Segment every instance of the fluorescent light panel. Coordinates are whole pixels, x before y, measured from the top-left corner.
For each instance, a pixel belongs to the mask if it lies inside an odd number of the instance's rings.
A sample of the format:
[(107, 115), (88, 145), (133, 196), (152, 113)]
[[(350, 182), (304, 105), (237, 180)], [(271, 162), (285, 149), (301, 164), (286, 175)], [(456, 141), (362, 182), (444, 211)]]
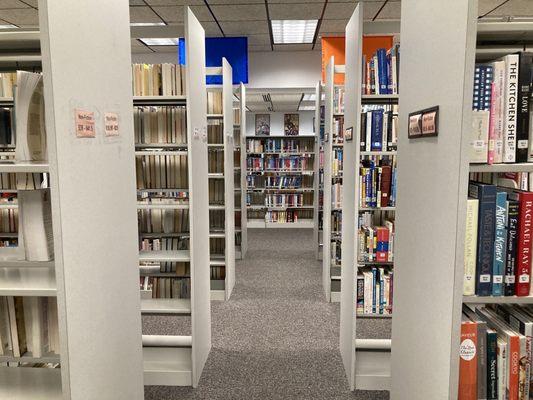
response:
[(130, 26), (164, 26), (167, 24), (164, 22), (138, 22), (134, 23), (130, 23)]
[(17, 29), (18, 27), (14, 25), (10, 24), (1, 24), (0, 27), (0, 29)]
[(293, 44), (312, 43), (317, 28), (318, 20), (272, 20), (271, 22), (274, 44)]
[(308, 111), (315, 110), (315, 106), (311, 105), (300, 105), (299, 110), (302, 111)]
[(140, 38), (139, 40), (143, 42), (145, 45), (150, 46), (177, 46), (178, 44), (179, 38)]

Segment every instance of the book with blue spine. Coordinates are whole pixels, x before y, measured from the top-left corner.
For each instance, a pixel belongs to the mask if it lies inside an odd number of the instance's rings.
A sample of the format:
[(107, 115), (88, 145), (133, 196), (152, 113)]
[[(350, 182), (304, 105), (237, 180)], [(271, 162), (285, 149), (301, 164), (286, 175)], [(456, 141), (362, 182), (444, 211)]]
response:
[(511, 296), (515, 295), (515, 282), (517, 247), (518, 228), (519, 204), (517, 200), (507, 200), (507, 225), (506, 258), (504, 284), (504, 296)]
[(496, 199), (496, 186), (477, 182), (470, 182), (468, 195), (479, 200), (478, 221), (478, 234), (476, 264), (476, 295), (481, 296), (490, 296), (492, 293), (492, 275), (494, 255), (495, 223)]
[(379, 94), (388, 94), (388, 82), (387, 61), (387, 57), (385, 48), (379, 48), (376, 53), (378, 61), (378, 68), (379, 90)]
[(373, 283), (372, 288), (372, 313), (376, 314), (377, 306), (377, 300), (378, 294), (376, 290), (377, 289), (378, 277), (378, 272), (376, 268), (372, 268)]
[(385, 301), (384, 280), (384, 270), (383, 268), (379, 268), (379, 280), (380, 286), (379, 284), (380, 291), (379, 295), (380, 299), (379, 304), (379, 314), (384, 314), (385, 305)]
[(497, 192), (496, 196), (495, 227), (494, 253), (493, 268), (493, 275), (492, 296), (501, 296), (504, 294), (503, 285), (503, 278), (505, 271), (507, 232), (506, 224), (507, 224), (507, 192)]
[(380, 151), (383, 149), (382, 146), (383, 124), (384, 111), (382, 108), (378, 110), (372, 110), (372, 121), (371, 144), (371, 151)]

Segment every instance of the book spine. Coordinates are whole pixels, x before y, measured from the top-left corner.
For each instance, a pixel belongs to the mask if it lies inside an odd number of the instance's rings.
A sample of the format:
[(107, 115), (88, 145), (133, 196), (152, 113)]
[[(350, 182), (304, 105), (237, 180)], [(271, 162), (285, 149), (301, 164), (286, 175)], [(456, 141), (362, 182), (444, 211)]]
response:
[(464, 272), (464, 279), (463, 294), (466, 296), (475, 294), (475, 286), (476, 278), (475, 280), (476, 268), (476, 245), (477, 235), (478, 213), (478, 199), (468, 199), (467, 203), (466, 222), (465, 239)]
[(516, 133), (517, 111), (518, 81), (518, 55), (514, 54), (506, 55), (506, 88), (505, 92), (504, 137), (504, 142), (503, 161), (506, 163), (514, 163), (516, 159)]
[(518, 231), (519, 204), (515, 201), (511, 200), (507, 202), (507, 225), (506, 258), (505, 270), (504, 289), (504, 296), (512, 296), (515, 294), (516, 254)]
[(491, 103), (490, 107), (489, 128), (488, 150), (487, 155), (487, 162), (489, 165), (494, 163), (495, 152), (496, 130), (495, 128), (496, 124), (496, 86), (493, 81), (493, 83), (491, 86)]
[(478, 400), (477, 393), (477, 324), (472, 322), (462, 322), (461, 327), (460, 362), (459, 367), (459, 381), (458, 400)]
[(487, 331), (487, 324), (484, 322), (477, 322), (477, 358), (478, 362), (477, 371), (477, 378), (478, 400), (487, 398)]
[(506, 225), (507, 217), (506, 213), (507, 207), (507, 196), (506, 192), (498, 192), (496, 196), (495, 228), (494, 254), (493, 267), (493, 277), (492, 296), (501, 296), (504, 294), (503, 287), (503, 281), (504, 269), (506, 254)]
[(377, 305), (377, 298), (378, 294), (376, 291), (377, 281), (378, 283), (377, 276), (377, 270), (376, 268), (372, 268), (372, 313), (374, 314), (376, 313)]
[(532, 245), (531, 235), (533, 212), (533, 192), (520, 192), (519, 197), (519, 223), (517, 253), (516, 284), (516, 296), (528, 296), (530, 292), (530, 280), (531, 258), (531, 243)]
[(477, 260), (476, 258), (476, 294), (479, 296), (490, 296), (492, 293), (492, 270), (493, 266), (495, 218), (496, 198), (496, 191), (495, 186), (489, 185), (469, 185), (472, 190), (472, 194), (479, 200), (478, 221)]
[(494, 89), (494, 99), (495, 103), (494, 118), (495, 139), (494, 146), (494, 163), (502, 163), (503, 161), (504, 126), (505, 100), (505, 76), (506, 70), (504, 61), (498, 61), (493, 63), (494, 79), (493, 77)]
[(533, 53), (527, 53), (521, 52), (519, 56), (518, 89), (518, 99), (517, 132), (516, 134), (517, 138), (516, 162), (528, 162), (529, 142), (529, 128), (530, 97), (533, 84), (531, 77), (533, 65)]
[(372, 112), (372, 121), (371, 144), (371, 151), (382, 151), (382, 141), (383, 119), (383, 110), (376, 110)]
[(498, 376), (497, 361), (497, 336), (496, 332), (487, 332), (486, 342), (487, 352), (487, 400), (498, 400), (498, 384), (497, 380)]
[(520, 352), (519, 337), (515, 335), (509, 338), (508, 353), (508, 366), (507, 397), (510, 400), (519, 400), (519, 386)]

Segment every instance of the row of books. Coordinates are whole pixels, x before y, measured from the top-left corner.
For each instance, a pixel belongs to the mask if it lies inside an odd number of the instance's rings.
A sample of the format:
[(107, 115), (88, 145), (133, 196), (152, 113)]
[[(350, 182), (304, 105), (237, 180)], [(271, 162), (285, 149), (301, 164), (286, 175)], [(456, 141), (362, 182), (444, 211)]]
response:
[(344, 103), (345, 91), (344, 87), (336, 86), (334, 87), (333, 108), (335, 114), (340, 114), (344, 113)]
[[(11, 209), (7, 209), (3, 208), (4, 209), (0, 209), (0, 233), (17, 233), (19, 226), (19, 211), (15, 208)], [(0, 204), (4, 204), (1, 201)]]
[(394, 257), (394, 221), (391, 220), (386, 221), (384, 226), (363, 225), (359, 228), (358, 235), (358, 258), (359, 262), (392, 262)]
[(209, 210), (209, 222), (210, 232), (217, 231), (224, 231), (225, 227), (225, 210), (223, 209), (221, 210)]
[[(162, 237), (160, 238), (145, 238), (140, 241), (139, 246), (140, 251), (172, 251), (185, 250), (189, 249), (189, 237)], [(171, 262), (159, 262), (159, 272), (170, 272), (175, 271), (175, 263)]]
[(208, 182), (209, 205), (221, 205), (225, 203), (225, 193), (224, 180), (220, 179), (215, 180), (211, 179)]
[(333, 210), (331, 216), (331, 231), (334, 232), (339, 232), (339, 234), (342, 230), (342, 211), (340, 210)]
[(163, 277), (141, 276), (140, 279), (140, 289), (142, 290), (151, 292), (151, 298), (190, 298), (191, 289), (190, 284), (190, 278), (175, 277)]
[(222, 144), (224, 143), (223, 132), (223, 122), (220, 120), (209, 120), (208, 123), (207, 131), (208, 135), (208, 144)]
[(334, 234), (331, 241), (330, 246), (331, 266), (336, 267), (341, 267), (342, 255), (341, 251), (342, 249), (340, 231), (338, 234)]
[(147, 233), (160, 234), (185, 233), (189, 233), (189, 210), (183, 209), (142, 209), (138, 211), (138, 220), (139, 232), (147, 234)]
[(289, 189), (312, 188), (312, 177), (299, 175), (293, 176), (289, 175), (279, 176), (271, 176), (249, 175), (247, 177), (247, 184), (249, 189), (259, 188), (270, 189)]
[(312, 193), (307, 193), (287, 194), (268, 194), (264, 196), (264, 204), (268, 207), (291, 207), (312, 206), (313, 201), (313, 197)]
[(207, 113), (210, 114), (222, 114), (223, 107), (222, 92), (223, 91), (217, 90), (208, 90), (207, 93)]
[(359, 206), (362, 208), (368, 208), (391, 207), (395, 206), (397, 185), (396, 178), (397, 174), (396, 161), (395, 157), (387, 157), (365, 156), (361, 161), (359, 178), (360, 194)]
[(333, 144), (342, 144), (344, 141), (344, 117), (342, 116), (336, 116), (333, 122)]
[(0, 108), (0, 146), (13, 146), (14, 144), (13, 126), (12, 109), (7, 107), (5, 108)]
[(186, 94), (186, 86), (185, 82), (186, 76), (185, 66), (167, 63), (161, 64), (132, 64), (133, 86), (133, 96), (174, 96)]
[(332, 208), (342, 208), (343, 188), (343, 187), (342, 183), (338, 182), (335, 183), (331, 185), (331, 203)]
[(186, 189), (188, 186), (188, 159), (186, 155), (159, 155), (154, 150), (154, 155), (136, 155), (136, 176), (138, 189)]
[(225, 278), (225, 267), (223, 266), (212, 266), (210, 269), (210, 279), (213, 280), (224, 280)]
[(514, 54), (510, 54), (490, 63), (476, 65), (474, 76), (472, 131), (470, 143), (470, 161), (476, 163), (502, 163), (529, 162), (533, 161), (533, 123), (530, 122), (533, 115), (533, 103), (530, 98), (533, 87), (533, 53), (527, 52), (521, 52)]
[(332, 172), (331, 170), (332, 175), (339, 175), (339, 173), (342, 173), (343, 167), (343, 149), (341, 148), (334, 148), (332, 152)]
[(240, 125), (241, 123), (241, 115), (240, 108), (233, 108), (233, 111), (234, 125)]
[(356, 315), (370, 315), (374, 314), (383, 315), (388, 315), (392, 314), (393, 302), (393, 270), (389, 268), (378, 267), (359, 269), (357, 276)]
[(458, 400), (472, 400), (485, 399), (489, 400), (507, 399), (511, 400), (530, 399), (533, 394), (533, 379), (531, 365), (532, 359), (533, 313), (530, 306), (507, 305), (496, 305), (488, 307), (470, 307), (463, 305), (460, 339), (460, 355)]
[(272, 223), (295, 223), (301, 220), (308, 220), (313, 218), (312, 211), (300, 210), (288, 210), (286, 211), (267, 211), (265, 214), (265, 222)]
[(14, 87), (17, 78), (16, 73), (10, 72), (0, 73), (0, 98), (13, 98)]
[[(136, 106), (133, 111), (134, 121), (135, 144), (187, 144), (186, 108), (182, 106)], [(0, 141), (1, 139), (1, 127), (0, 129)]]
[(0, 297), (0, 356), (19, 357), (29, 354), (36, 358), (51, 354), (60, 354), (59, 342), (58, 323), (57, 300), (53, 297)]
[(188, 192), (178, 191), (173, 192), (140, 192), (137, 196), (137, 200), (139, 204), (162, 205), (188, 205)]
[[(225, 252), (225, 239), (223, 238), (210, 238), (210, 255), (213, 256), (224, 256)], [(224, 230), (219, 230), (220, 233)]]
[(400, 44), (395, 44), (390, 49), (380, 48), (372, 56), (367, 59), (363, 54), (362, 83), (362, 94), (368, 95), (379, 94), (377, 95), (392, 94), (398, 94), (399, 90), (399, 77), (400, 55)]
[(219, 149), (209, 149), (208, 154), (208, 173), (224, 173), (224, 152)]
[(248, 138), (247, 143), (247, 153), (266, 153), (270, 152), (275, 153), (284, 153), (297, 152), (301, 153), (306, 152), (314, 152), (314, 137), (307, 139), (302, 139), (270, 138), (262, 138), (258, 139), (254, 138)]
[(247, 157), (247, 169), (255, 171), (274, 170), (272, 171), (281, 170), (285, 171), (298, 170), (312, 170), (313, 164), (311, 157), (307, 156), (283, 156), (265, 155), (261, 157)]
[(396, 150), (398, 139), (398, 105), (386, 106), (381, 105), (377, 106), (365, 105), (362, 112), (361, 117), (360, 148), (361, 151), (391, 151)]
[(531, 259), (530, 255), (532, 242), (530, 234), (531, 224), (531, 215), (533, 211), (533, 192), (530, 192), (477, 182), (470, 182), (468, 195), (465, 238), (464, 277), (464, 295), (495, 296), (530, 296)]

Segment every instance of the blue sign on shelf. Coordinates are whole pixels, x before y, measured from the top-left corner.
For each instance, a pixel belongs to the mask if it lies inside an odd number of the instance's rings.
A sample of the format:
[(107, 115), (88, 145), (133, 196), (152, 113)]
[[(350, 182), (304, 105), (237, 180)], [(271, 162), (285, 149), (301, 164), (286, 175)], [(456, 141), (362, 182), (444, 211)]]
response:
[[(206, 67), (220, 67), (222, 64), (222, 58), (225, 57), (232, 67), (233, 73), (233, 84), (248, 83), (248, 62), (247, 37), (232, 37), (228, 38), (222, 37), (218, 38), (206, 38)], [(184, 38), (179, 38), (178, 57), (179, 64), (186, 65), (185, 41)], [(207, 84), (222, 84), (222, 76), (207, 76), (206, 81)]]

